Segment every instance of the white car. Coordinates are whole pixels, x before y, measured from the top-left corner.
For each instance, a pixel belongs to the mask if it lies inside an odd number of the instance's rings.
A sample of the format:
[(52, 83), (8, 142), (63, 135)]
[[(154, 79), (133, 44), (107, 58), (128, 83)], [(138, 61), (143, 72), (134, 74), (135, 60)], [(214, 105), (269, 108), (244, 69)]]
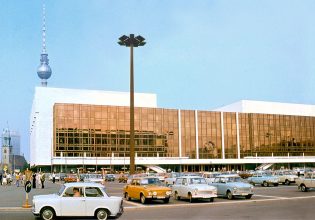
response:
[(278, 170), (280, 171), (275, 171), (274, 175), (278, 176), (279, 180), (279, 184), (280, 183), (287, 185), (290, 185), (291, 183), (295, 183), (297, 178), (299, 177), (292, 172), (294, 171), (286, 170)]
[(304, 174), (306, 176), (298, 178), (296, 181), (297, 184), (299, 189), (303, 192), (307, 192), (308, 190), (312, 188), (314, 189), (315, 187), (315, 174), (313, 171), (312, 173), (308, 173)]
[(182, 198), (188, 198), (190, 202), (192, 202), (196, 199), (209, 199), (211, 203), (212, 202), (213, 202), (215, 197), (217, 197), (217, 188), (213, 186), (208, 185), (206, 181), (203, 177), (197, 176), (184, 176), (177, 178), (172, 188), (172, 192), (176, 200), (177, 199), (178, 200)]
[(37, 195), (33, 197), (33, 202), (32, 211), (35, 216), (39, 216), (45, 220), (50, 220), (56, 217), (77, 216), (88, 217), (95, 217), (98, 219), (106, 220), (109, 216), (114, 217), (120, 216), (123, 212), (123, 201), (121, 197), (112, 196), (108, 196), (103, 185), (96, 183), (88, 183), (76, 182), (74, 183), (67, 183), (63, 185), (60, 189), (58, 193), (54, 194), (44, 195)]
[(104, 181), (106, 180), (104, 180), (102, 175), (100, 174), (86, 174), (84, 177), (84, 182), (91, 182), (104, 184)]

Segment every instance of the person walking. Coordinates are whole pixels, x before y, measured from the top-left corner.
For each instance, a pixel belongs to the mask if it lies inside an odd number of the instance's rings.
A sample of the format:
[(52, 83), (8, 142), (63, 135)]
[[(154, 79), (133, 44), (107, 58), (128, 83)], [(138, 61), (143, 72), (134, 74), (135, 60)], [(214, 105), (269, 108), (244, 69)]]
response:
[(42, 188), (41, 186), (42, 190), (44, 187), (45, 178), (45, 174), (46, 173), (42, 172), (40, 180), (41, 182), (41, 184)]
[(33, 173), (33, 174), (32, 178), (33, 176), (32, 183), (33, 181), (32, 187), (35, 188), (36, 188), (36, 173)]
[(2, 173), (0, 173), (0, 185), (2, 185), (2, 177), (3, 179)]

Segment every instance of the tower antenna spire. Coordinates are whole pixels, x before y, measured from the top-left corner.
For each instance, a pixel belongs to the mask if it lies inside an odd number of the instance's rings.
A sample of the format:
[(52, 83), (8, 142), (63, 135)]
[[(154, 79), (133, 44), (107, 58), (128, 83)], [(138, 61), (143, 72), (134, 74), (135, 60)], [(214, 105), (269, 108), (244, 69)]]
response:
[(45, 4), (43, 4), (42, 13), (43, 13), (42, 16), (43, 16), (42, 19), (43, 24), (42, 25), (42, 53), (45, 54), (46, 54), (46, 13)]
[(37, 73), (39, 77), (41, 80), (41, 85), (44, 87), (48, 86), (47, 85), (47, 79), (49, 79), (52, 73), (52, 71), (49, 65), (48, 52), (47, 54), (46, 43), (46, 9), (45, 4), (43, 4), (42, 13), (42, 20), (43, 24), (42, 25), (42, 50), (40, 62), (40, 66), (38, 68)]

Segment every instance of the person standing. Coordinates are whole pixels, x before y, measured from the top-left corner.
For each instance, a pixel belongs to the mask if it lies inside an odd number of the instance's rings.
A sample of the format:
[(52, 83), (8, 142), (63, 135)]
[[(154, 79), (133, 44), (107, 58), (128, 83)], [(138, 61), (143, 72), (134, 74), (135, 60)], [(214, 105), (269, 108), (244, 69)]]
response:
[(16, 186), (19, 187), (20, 183), (20, 173), (16, 173), (15, 176), (16, 182)]
[(54, 184), (55, 183), (56, 177), (55, 172), (53, 172), (52, 176), (52, 180)]
[(32, 175), (33, 179), (32, 180), (33, 182), (32, 187), (35, 188), (36, 188), (36, 173), (33, 173), (33, 177)]
[(45, 178), (45, 174), (46, 173), (42, 172), (40, 180), (41, 182), (41, 184), (42, 188), (41, 186), (42, 190), (44, 187)]

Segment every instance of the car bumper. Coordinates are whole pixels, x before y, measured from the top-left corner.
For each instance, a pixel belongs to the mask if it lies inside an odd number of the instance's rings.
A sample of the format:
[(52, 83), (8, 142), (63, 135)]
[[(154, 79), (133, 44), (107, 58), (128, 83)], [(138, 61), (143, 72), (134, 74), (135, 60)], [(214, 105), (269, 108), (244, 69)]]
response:
[(192, 195), (192, 198), (199, 199), (204, 199), (217, 197), (217, 194), (198, 194), (196, 195)]
[(152, 199), (156, 200), (161, 199), (168, 199), (171, 197), (166, 195), (164, 196), (149, 196), (145, 197), (148, 199)]
[(32, 207), (32, 212), (34, 216), (39, 216), (40, 214), (40, 213), (36, 211), (34, 207)]

